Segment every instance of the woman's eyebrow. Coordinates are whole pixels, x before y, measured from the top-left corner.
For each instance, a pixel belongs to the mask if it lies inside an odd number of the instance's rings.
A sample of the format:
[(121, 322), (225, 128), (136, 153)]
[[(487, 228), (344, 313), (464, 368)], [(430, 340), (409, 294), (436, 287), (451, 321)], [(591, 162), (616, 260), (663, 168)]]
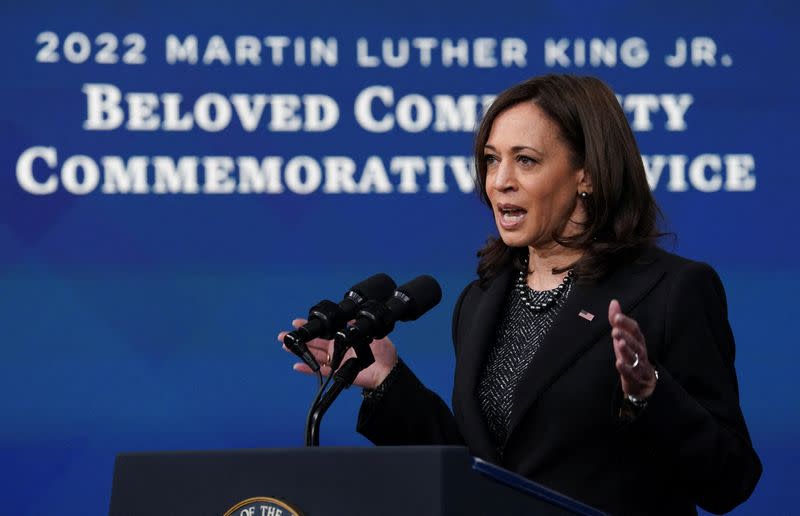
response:
[[(514, 152), (517, 152), (521, 150), (531, 150), (539, 154), (544, 154), (543, 152), (533, 147), (522, 145), (514, 146), (510, 149)], [(489, 149), (496, 152), (496, 148), (490, 144), (486, 144), (483, 148)]]

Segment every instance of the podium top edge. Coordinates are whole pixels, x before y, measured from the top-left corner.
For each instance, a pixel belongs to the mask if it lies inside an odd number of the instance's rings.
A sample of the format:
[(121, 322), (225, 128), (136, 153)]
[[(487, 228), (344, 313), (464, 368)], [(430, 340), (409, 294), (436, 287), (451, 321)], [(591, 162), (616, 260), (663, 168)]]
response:
[(232, 455), (238, 456), (245, 455), (264, 455), (294, 453), (373, 453), (377, 452), (387, 453), (400, 452), (413, 454), (426, 453), (462, 453), (469, 455), (468, 449), (463, 446), (373, 446), (366, 446), (287, 447), (279, 448), (248, 448), (200, 450), (196, 449), (178, 450), (155, 450), (133, 451), (122, 451), (116, 454), (117, 458), (151, 457), (156, 456), (209, 456)]

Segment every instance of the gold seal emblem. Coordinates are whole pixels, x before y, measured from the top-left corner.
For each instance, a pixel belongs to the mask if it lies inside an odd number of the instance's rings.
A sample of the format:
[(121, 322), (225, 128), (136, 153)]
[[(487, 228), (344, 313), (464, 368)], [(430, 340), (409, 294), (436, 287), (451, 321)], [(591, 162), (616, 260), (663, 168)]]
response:
[(271, 497), (254, 497), (241, 501), (224, 513), (224, 516), (302, 516), (300, 512), (285, 502)]

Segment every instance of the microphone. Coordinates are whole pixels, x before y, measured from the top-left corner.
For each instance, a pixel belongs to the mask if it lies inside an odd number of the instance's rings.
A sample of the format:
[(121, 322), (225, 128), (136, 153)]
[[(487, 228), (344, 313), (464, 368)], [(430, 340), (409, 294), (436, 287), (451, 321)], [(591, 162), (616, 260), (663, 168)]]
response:
[[(411, 321), (417, 319), (440, 302), (442, 293), (438, 282), (430, 276), (424, 275), (416, 278), (398, 288), (384, 304), (373, 300), (366, 302), (358, 313), (356, 321), (351, 325), (336, 333), (334, 343), (334, 355), (331, 360), (334, 384), (319, 401), (312, 406), (306, 425), (306, 446), (319, 446), (319, 433), (322, 417), (341, 392), (352, 384), (359, 372), (372, 364), (375, 360), (369, 345), (373, 338), (382, 338), (392, 331), (397, 321)], [(345, 353), (350, 346), (356, 350), (356, 356), (349, 359), (339, 368)]]
[(383, 273), (378, 273), (356, 284), (345, 293), (344, 299), (337, 304), (328, 300), (323, 300), (309, 310), (308, 322), (301, 327), (287, 334), (284, 338), (284, 343), (290, 351), (301, 358), (315, 373), (320, 367), (306, 345), (308, 341), (318, 337), (326, 339), (332, 339), (337, 331), (344, 327), (348, 321), (356, 315), (360, 306), (370, 300), (382, 300), (388, 297), (396, 287), (395, 282), (387, 275)]
[(373, 300), (364, 303), (357, 315), (356, 321), (350, 326), (336, 333), (334, 351), (331, 361), (332, 370), (336, 370), (340, 364), (348, 347), (356, 347), (357, 350), (377, 338), (383, 338), (393, 330), (397, 321), (412, 321), (417, 319), (440, 302), (442, 294), (440, 286), (434, 278), (428, 275), (422, 275), (397, 288), (388, 300), (383, 303)]

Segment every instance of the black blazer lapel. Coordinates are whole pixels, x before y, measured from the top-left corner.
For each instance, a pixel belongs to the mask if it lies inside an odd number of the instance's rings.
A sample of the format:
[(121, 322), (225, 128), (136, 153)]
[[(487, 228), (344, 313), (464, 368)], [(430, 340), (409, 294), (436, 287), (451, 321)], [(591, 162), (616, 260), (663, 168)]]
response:
[[(663, 268), (651, 266), (654, 260), (648, 252), (642, 259), (642, 263), (622, 267), (603, 280), (589, 284), (574, 284), (566, 301), (516, 390), (512, 407), (510, 437), (524, 415), (542, 393), (554, 382), (586, 351), (605, 335), (610, 334), (610, 325), (608, 321), (608, 305), (612, 299), (619, 299), (623, 313), (629, 313), (652, 289), (664, 274)], [(590, 320), (580, 315), (581, 311), (594, 316)]]
[(499, 459), (477, 398), (477, 384), (488, 353), (495, 340), (495, 332), (505, 304), (513, 275), (510, 268), (500, 273), (487, 285), (474, 306), (464, 310), (461, 316), (471, 318), (460, 322), (460, 327), (468, 329), (460, 337), (454, 383), (455, 389), (455, 396), (463, 409), (461, 413), (463, 418), (462, 433), (473, 454), (494, 462)]

